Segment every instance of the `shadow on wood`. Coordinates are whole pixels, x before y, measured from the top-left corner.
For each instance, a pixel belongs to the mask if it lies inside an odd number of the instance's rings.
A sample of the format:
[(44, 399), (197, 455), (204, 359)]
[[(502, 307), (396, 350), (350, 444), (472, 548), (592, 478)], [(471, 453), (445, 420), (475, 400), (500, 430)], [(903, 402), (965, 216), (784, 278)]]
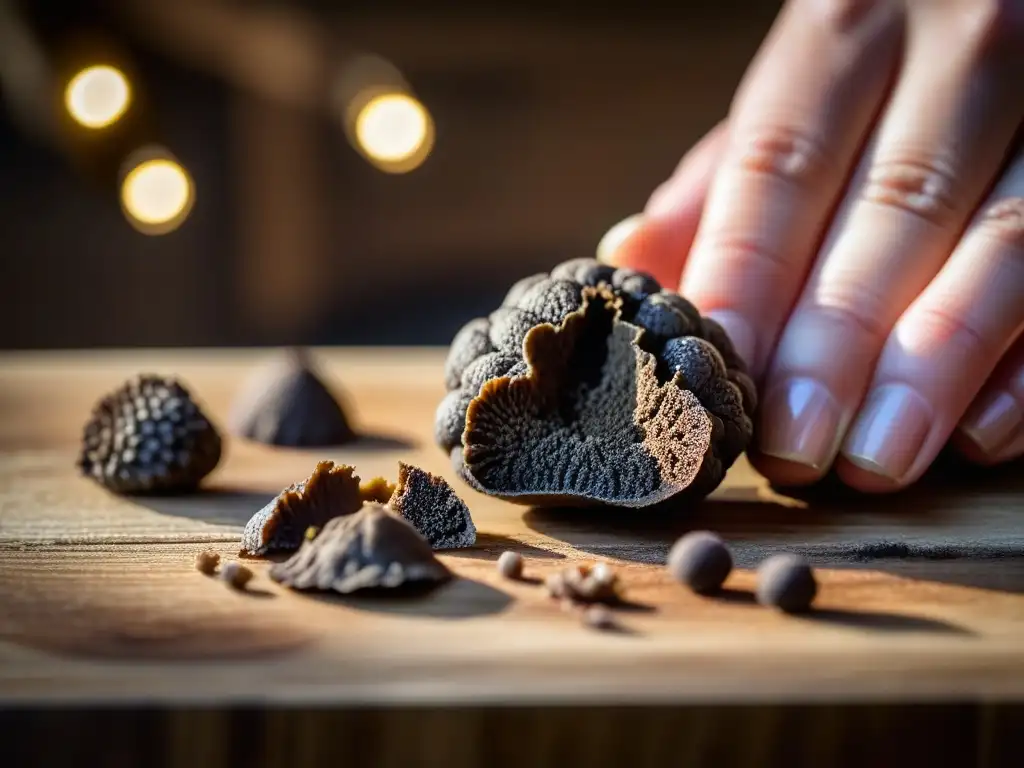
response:
[(131, 496), (128, 500), (162, 514), (215, 524), (244, 526), (254, 513), (275, 498), (276, 493), (256, 492), (218, 488), (200, 489), (194, 493), (179, 495), (147, 495)]
[(564, 559), (564, 554), (547, 550), (528, 544), (511, 537), (496, 534), (479, 532), (474, 547), (451, 550), (443, 550), (438, 553), (447, 556), (496, 561), (504, 551), (514, 551), (531, 558), (551, 560), (557, 560)]
[(462, 619), (497, 614), (511, 605), (513, 598), (504, 592), (478, 581), (462, 577), (457, 577), (450, 582), (439, 586), (427, 585), (388, 589), (365, 590), (349, 595), (327, 592), (300, 592), (301, 596), (319, 602), (341, 605), (362, 611), (444, 619)]

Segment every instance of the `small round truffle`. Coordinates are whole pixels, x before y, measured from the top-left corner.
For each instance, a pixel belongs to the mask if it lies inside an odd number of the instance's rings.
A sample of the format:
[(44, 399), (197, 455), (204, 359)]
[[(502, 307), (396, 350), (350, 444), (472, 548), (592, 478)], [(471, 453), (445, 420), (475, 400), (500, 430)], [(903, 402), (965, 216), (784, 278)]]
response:
[(758, 566), (758, 582), (756, 592), (757, 601), (763, 605), (777, 608), (788, 613), (799, 613), (809, 609), (817, 593), (817, 583), (812, 569), (808, 563), (798, 556), (790, 554), (780, 554), (769, 557)]
[(718, 590), (731, 572), (733, 565), (731, 554), (722, 540), (714, 533), (707, 531), (694, 531), (683, 536), (674, 544), (668, 555), (667, 564), (669, 572), (674, 579), (686, 585), (698, 594), (707, 594)]
[(236, 589), (243, 590), (252, 578), (254, 574), (249, 568), (235, 561), (231, 561), (224, 564), (220, 572), (221, 579)]
[(206, 575), (212, 575), (216, 570), (220, 562), (220, 554), (212, 550), (204, 550), (197, 553), (195, 560), (195, 566), (197, 570)]
[(587, 607), (582, 614), (582, 619), (585, 625), (595, 629), (606, 630), (616, 628), (616, 622), (615, 617), (611, 610), (605, 606), (600, 604), (594, 604)]
[(505, 578), (515, 580), (520, 579), (523, 573), (524, 563), (523, 557), (520, 553), (512, 551), (504, 551), (498, 559), (497, 564), (497, 568), (500, 574)]

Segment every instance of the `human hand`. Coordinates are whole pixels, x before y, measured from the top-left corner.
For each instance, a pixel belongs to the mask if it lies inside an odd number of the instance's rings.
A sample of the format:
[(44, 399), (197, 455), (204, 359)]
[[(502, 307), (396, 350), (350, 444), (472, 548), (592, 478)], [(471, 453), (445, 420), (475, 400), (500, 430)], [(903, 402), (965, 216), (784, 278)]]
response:
[(1024, 454), (1024, 71), (1024, 0), (789, 0), (750, 67), (734, 99), (728, 118), (697, 144), (649, 200), (640, 224), (612, 255), (614, 263), (643, 270), (672, 286), (725, 326), (761, 387), (758, 441), (750, 460), (772, 481), (785, 484), (813, 483), (834, 466), (842, 481), (863, 491), (882, 492), (906, 486), (920, 477), (950, 438), (975, 462), (998, 463)]

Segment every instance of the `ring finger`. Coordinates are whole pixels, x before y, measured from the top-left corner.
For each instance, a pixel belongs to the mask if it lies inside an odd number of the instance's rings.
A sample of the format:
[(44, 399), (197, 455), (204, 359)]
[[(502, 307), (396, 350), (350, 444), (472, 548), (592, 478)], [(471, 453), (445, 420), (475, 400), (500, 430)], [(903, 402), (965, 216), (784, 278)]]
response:
[(778, 344), (766, 385), (760, 433), (761, 470), (778, 483), (810, 482), (823, 475), (833, 461), (869, 383), (877, 358), (897, 319), (939, 271), (1004, 158), (1024, 108), (1021, 78), (1013, 77), (1014, 53), (1007, 51), (1002, 39), (983, 25), (967, 31), (961, 16), (936, 13), (911, 22), (906, 61), (896, 90), (820, 256)]

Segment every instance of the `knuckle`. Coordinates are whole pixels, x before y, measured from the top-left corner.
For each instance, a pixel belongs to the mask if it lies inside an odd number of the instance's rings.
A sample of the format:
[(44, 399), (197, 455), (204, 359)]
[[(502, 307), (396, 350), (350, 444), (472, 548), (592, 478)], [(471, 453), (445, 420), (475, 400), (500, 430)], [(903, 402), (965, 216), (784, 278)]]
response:
[(847, 327), (870, 340), (876, 345), (880, 345), (888, 335), (891, 325), (889, 314), (886, 310), (887, 302), (874, 291), (850, 285), (840, 289), (819, 289), (816, 293), (813, 306), (813, 311), (828, 318), (831, 323)]
[(989, 339), (987, 334), (977, 328), (966, 318), (937, 306), (921, 306), (915, 311), (910, 319), (915, 329), (915, 336), (933, 340), (932, 346), (942, 350), (945, 355), (955, 354), (956, 359), (976, 361), (981, 364), (999, 359), (1000, 346)]
[(1009, 197), (993, 202), (982, 210), (978, 220), (978, 226), (985, 234), (1007, 247), (1024, 262), (1024, 197)]
[(912, 214), (940, 226), (947, 224), (958, 212), (959, 207), (954, 191), (956, 184), (955, 171), (952, 164), (938, 155), (925, 153), (898, 151), (878, 158), (871, 168), (861, 194), (863, 200), (881, 206)]
[(739, 167), (746, 171), (770, 176), (786, 184), (806, 190), (814, 187), (830, 169), (829, 153), (821, 141), (814, 138), (806, 131), (784, 126), (771, 126), (754, 129), (737, 138)]
[(707, 252), (714, 253), (717, 261), (730, 264), (730, 273), (739, 274), (749, 273), (754, 270), (762, 274), (766, 270), (775, 276), (787, 274), (792, 268), (790, 261), (776, 248), (772, 247), (755, 237), (731, 233), (719, 232), (709, 234), (702, 245), (702, 251), (706, 246)]

